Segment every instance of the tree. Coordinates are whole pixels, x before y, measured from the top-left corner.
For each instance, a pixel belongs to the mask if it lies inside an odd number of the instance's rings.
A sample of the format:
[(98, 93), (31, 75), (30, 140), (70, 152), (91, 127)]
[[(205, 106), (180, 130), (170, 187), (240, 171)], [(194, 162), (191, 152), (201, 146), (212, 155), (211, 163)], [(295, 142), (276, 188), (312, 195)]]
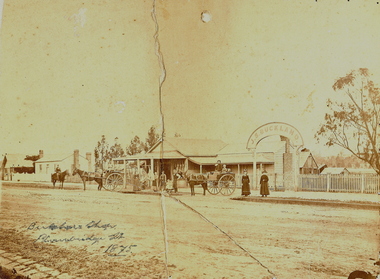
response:
[(347, 150), (360, 159), (366, 162), (380, 175), (379, 148), (377, 139), (380, 120), (380, 90), (370, 78), (371, 75), (365, 67), (352, 71), (345, 76), (337, 79), (332, 87), (335, 92), (340, 93), (337, 96), (339, 100), (334, 100), (328, 99), (327, 105), (331, 111), (325, 115), (324, 121), (315, 135), (319, 142), (323, 137), (328, 140), (324, 143), (328, 146), (337, 145)]
[(104, 163), (109, 162), (111, 159), (109, 145), (106, 139), (105, 135), (102, 135), (101, 139), (102, 140), (98, 141), (97, 145), (94, 150), (95, 162), (95, 168), (103, 170), (104, 168)]
[(124, 156), (125, 154), (124, 150), (118, 142), (118, 138), (115, 138), (115, 143), (114, 145), (110, 147), (110, 157), (112, 158), (116, 158)]
[(146, 138), (145, 147), (144, 145), (144, 150), (147, 151), (157, 143), (159, 139), (159, 135), (156, 131), (156, 128), (153, 126), (152, 125), (148, 132), (148, 138)]
[(130, 145), (126, 148), (126, 151), (127, 155), (133, 155), (138, 154), (145, 150), (145, 144), (142, 142), (138, 136), (135, 136), (131, 141)]

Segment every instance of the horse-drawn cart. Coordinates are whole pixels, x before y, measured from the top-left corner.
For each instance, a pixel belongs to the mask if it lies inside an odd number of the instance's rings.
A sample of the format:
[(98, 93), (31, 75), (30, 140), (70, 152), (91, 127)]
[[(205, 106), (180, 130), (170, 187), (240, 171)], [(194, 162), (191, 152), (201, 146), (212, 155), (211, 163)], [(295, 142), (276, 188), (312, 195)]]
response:
[(141, 169), (139, 172), (136, 168), (127, 168), (124, 170), (110, 170), (104, 173), (104, 177), (103, 188), (110, 191), (115, 191), (120, 190), (128, 186), (133, 186), (133, 191), (138, 191), (147, 188), (149, 180), (148, 178), (148, 174)]
[(108, 171), (110, 172), (105, 172), (103, 179), (104, 179), (103, 184), (103, 188), (109, 191), (114, 191), (120, 189), (124, 186), (124, 173), (120, 171)]
[(204, 173), (198, 173), (190, 174), (188, 178), (189, 183), (191, 188), (191, 184), (196, 185), (200, 185), (211, 194), (215, 195), (219, 193), (226, 196), (230, 195), (235, 191), (236, 187), (235, 174), (232, 172), (220, 172), (214, 171), (216, 172)]
[(95, 172), (91, 172), (83, 171), (75, 168), (72, 175), (79, 174), (84, 184), (84, 190), (86, 187), (86, 181), (94, 181), (98, 183), (98, 190), (104, 189), (110, 191), (116, 191), (121, 190), (125, 187), (132, 185), (134, 191), (143, 189), (147, 187), (148, 183), (148, 179), (147, 174), (141, 171), (140, 170), (140, 174), (136, 168), (127, 168), (124, 170), (107, 170), (102, 173)]

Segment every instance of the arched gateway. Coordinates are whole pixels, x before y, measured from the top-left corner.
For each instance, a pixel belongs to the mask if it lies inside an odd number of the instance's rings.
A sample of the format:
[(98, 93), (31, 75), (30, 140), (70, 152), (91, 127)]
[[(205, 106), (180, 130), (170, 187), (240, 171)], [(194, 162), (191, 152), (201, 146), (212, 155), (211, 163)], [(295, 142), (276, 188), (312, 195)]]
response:
[[(248, 140), (246, 147), (249, 150), (253, 152), (253, 174), (254, 178), (253, 185), (257, 188), (257, 173), (256, 166), (257, 162), (256, 155), (256, 148), (259, 142), (264, 139), (268, 137), (278, 135), (282, 137), (287, 139), (287, 145), (283, 158), (284, 165), (283, 170), (284, 183), (285, 189), (293, 188), (297, 190), (297, 175), (299, 172), (299, 159), (300, 149), (304, 144), (303, 139), (299, 131), (294, 127), (286, 123), (278, 122), (272, 122), (261, 126), (256, 129), (251, 135)], [(291, 148), (294, 152), (292, 154), (290, 151)]]

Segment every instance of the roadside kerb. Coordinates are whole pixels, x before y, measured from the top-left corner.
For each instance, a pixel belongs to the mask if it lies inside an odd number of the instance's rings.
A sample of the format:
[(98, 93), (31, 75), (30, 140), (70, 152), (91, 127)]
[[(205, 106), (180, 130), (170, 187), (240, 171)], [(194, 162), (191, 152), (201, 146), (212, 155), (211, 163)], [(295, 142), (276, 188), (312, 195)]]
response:
[(270, 203), (285, 204), (309, 205), (322, 206), (332, 206), (347, 207), (359, 209), (372, 210), (380, 210), (380, 204), (376, 203), (366, 203), (354, 201), (345, 202), (336, 200), (320, 200), (296, 198), (289, 198), (283, 197), (285, 198), (262, 197), (236, 197), (230, 199), (234, 200), (238, 200), (252, 202)]
[(61, 279), (69, 279), (76, 278), (66, 273), (62, 273), (59, 271), (42, 265), (35, 261), (27, 259), (22, 258), (21, 256), (12, 254), (7, 252), (3, 250), (0, 250), (0, 267), (5, 268), (9, 270), (15, 269), (18, 275), (24, 276), (28, 276), (32, 279), (54, 278)]

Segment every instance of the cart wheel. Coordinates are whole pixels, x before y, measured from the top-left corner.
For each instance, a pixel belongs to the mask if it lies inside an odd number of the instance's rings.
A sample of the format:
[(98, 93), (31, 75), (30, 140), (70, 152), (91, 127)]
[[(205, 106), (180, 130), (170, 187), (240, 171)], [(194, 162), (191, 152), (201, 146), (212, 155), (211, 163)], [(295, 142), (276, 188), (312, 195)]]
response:
[(348, 278), (349, 279), (368, 279), (377, 278), (374, 276), (372, 276), (372, 274), (368, 272), (362, 271), (357, 271), (359, 270), (355, 271), (351, 273), (350, 274)]
[(222, 194), (223, 195), (227, 196), (232, 194), (235, 191), (236, 187), (235, 177), (233, 175), (229, 174), (225, 174), (220, 178), (218, 183), (219, 185), (220, 191)]
[(220, 190), (217, 183), (214, 183), (214, 181), (207, 181), (207, 189), (210, 194), (214, 195), (218, 194)]
[(113, 174), (108, 175), (106, 179), (104, 187), (106, 190), (113, 191), (120, 187), (120, 189), (123, 185), (123, 178), (120, 174), (116, 173), (111, 173)]

